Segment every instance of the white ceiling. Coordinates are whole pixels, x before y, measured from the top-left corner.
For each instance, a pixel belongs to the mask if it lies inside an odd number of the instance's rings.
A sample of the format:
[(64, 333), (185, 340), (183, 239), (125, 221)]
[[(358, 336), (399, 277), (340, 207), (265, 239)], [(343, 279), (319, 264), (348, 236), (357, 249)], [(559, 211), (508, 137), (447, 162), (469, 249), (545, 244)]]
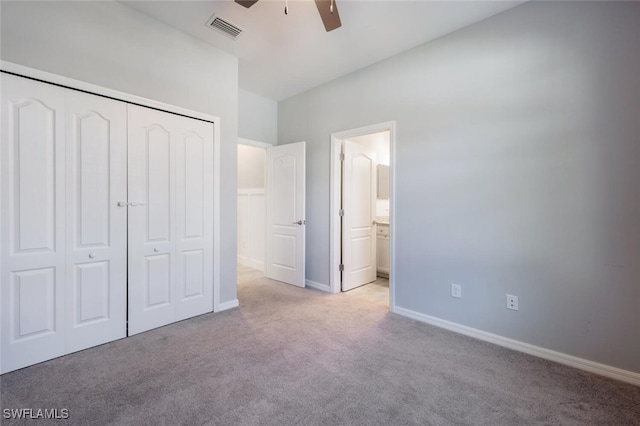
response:
[[(523, 3), (525, 1), (418, 1), (388, 0), (384, 1), (336, 0), (343, 27), (326, 33), (313, 0), (289, 0), (289, 15), (284, 14), (285, 0), (261, 0), (248, 10), (231, 0), (202, 1), (122, 1), (127, 5), (234, 55), (239, 58), (239, 86), (243, 89), (276, 100), (282, 100), (341, 76), (362, 68)], [(204, 25), (214, 13), (218, 16), (245, 30), (235, 41)]]

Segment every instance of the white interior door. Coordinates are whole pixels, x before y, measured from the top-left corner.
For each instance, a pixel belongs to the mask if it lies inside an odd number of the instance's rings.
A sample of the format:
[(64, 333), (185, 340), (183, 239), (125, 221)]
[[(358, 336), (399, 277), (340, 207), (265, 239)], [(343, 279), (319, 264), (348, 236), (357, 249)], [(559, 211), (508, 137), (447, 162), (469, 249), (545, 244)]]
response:
[(344, 159), (343, 163), (342, 202), (343, 213), (342, 220), (342, 262), (343, 266), (342, 281), (342, 290), (346, 291), (376, 280), (377, 273), (376, 260), (376, 229), (374, 224), (376, 207), (376, 152), (361, 145), (345, 140), (343, 146)]
[(1, 107), (2, 125), (0, 204), (1, 220), (1, 264), (0, 279), (2, 299), (1, 372), (7, 372), (65, 354), (65, 213), (65, 124), (64, 119), (65, 91), (61, 88), (9, 75), (2, 73)]
[(213, 310), (213, 124), (137, 106), (129, 105), (129, 220), (128, 224), (129, 234), (129, 335), (134, 334)]
[(66, 287), (66, 301), (67, 352), (72, 352), (121, 338), (126, 337), (127, 239), (127, 208), (117, 204), (127, 200), (127, 111), (125, 103), (79, 92), (68, 90), (66, 94), (67, 139), (66, 186), (66, 248), (67, 256)]
[(305, 287), (305, 142), (275, 146), (267, 149), (267, 258), (266, 273), (267, 277), (272, 279), (301, 287)]

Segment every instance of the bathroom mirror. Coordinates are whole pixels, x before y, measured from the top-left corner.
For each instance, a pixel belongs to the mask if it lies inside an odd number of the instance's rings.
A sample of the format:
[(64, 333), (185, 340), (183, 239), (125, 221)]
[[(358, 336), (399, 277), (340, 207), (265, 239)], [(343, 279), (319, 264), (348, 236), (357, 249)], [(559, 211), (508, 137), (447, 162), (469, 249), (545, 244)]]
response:
[(377, 167), (377, 199), (389, 199), (389, 166), (380, 164)]

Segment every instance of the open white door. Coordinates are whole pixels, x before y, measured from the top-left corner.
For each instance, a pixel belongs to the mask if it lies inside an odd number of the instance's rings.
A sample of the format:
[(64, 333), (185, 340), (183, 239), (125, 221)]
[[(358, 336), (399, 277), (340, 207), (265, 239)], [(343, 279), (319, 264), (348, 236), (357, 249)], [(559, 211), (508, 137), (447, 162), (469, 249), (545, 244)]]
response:
[(344, 157), (342, 179), (342, 206), (343, 210), (342, 223), (342, 291), (346, 291), (376, 280), (377, 271), (376, 260), (376, 228), (374, 222), (375, 217), (376, 187), (376, 155), (374, 151), (356, 143), (345, 140), (343, 146)]
[(305, 287), (305, 142), (289, 144), (267, 148), (267, 261), (266, 274), (268, 278), (301, 287)]

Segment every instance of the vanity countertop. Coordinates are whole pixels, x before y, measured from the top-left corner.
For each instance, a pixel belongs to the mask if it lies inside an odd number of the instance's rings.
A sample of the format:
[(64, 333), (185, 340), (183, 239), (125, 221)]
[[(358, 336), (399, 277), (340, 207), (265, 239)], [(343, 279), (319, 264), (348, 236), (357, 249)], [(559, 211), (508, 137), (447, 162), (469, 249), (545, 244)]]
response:
[(378, 225), (385, 226), (389, 226), (389, 216), (377, 216), (375, 219), (376, 224)]

